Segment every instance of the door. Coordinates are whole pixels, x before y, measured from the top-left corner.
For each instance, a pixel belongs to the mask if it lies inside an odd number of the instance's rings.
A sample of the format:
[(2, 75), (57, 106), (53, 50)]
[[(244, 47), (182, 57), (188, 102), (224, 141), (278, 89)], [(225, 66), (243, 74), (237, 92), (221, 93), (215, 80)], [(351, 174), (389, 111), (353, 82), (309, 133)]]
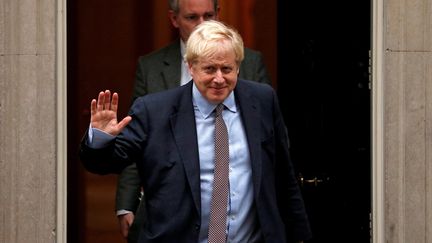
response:
[(310, 242), (363, 242), (370, 242), (371, 182), (371, 157), (370, 140), (371, 128), (369, 76), (368, 70), (370, 43), (370, 3), (366, 1), (293, 1), (280, 0), (278, 8), (278, 33), (284, 33), (278, 36), (278, 93), (290, 137), (292, 158), (295, 163), (314, 237)]
[(68, 211), (67, 234), (68, 242), (77, 242), (81, 243), (98, 242), (110, 243), (126, 242), (121, 235), (114, 209), (117, 175), (111, 175), (100, 176), (85, 171), (78, 158), (78, 146), (83, 135), (89, 125), (90, 114), (89, 109), (89, 103), (101, 90), (108, 89), (118, 92), (120, 96), (119, 117), (124, 117), (128, 110), (133, 84), (136, 62), (140, 53), (145, 53), (152, 50), (152, 39), (146, 34), (152, 31), (153, 23), (147, 20), (152, 18), (153, 3), (136, 0), (129, 1), (109, 0), (75, 0), (67, 1), (68, 31), (68, 156)]

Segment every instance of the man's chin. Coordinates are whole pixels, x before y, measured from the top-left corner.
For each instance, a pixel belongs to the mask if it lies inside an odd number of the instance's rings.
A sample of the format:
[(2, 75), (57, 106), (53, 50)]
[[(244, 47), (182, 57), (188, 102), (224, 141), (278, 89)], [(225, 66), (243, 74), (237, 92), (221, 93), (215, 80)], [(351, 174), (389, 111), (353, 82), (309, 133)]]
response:
[(210, 102), (214, 104), (218, 104), (223, 102), (226, 96), (222, 95), (211, 95), (213, 96), (209, 97), (208, 101), (209, 99), (209, 103)]

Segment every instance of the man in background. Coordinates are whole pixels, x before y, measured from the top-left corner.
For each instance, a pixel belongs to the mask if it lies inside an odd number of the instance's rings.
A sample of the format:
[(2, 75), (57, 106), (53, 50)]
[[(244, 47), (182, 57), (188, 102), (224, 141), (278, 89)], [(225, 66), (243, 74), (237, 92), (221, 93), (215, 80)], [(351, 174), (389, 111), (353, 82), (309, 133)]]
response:
[[(217, 0), (169, 0), (169, 18), (173, 26), (178, 29), (180, 38), (169, 45), (140, 58), (137, 65), (136, 78), (133, 93), (133, 100), (139, 97), (147, 94), (161, 91), (183, 85), (191, 80), (191, 76), (188, 70), (187, 65), (183, 60), (185, 44), (191, 33), (195, 27), (204, 21), (211, 20), (218, 20), (220, 8)], [(119, 176), (116, 197), (116, 209), (122, 235), (131, 243), (136, 242), (138, 237), (138, 233), (142, 224), (145, 214), (144, 206), (140, 203), (145, 200), (140, 200), (142, 195), (140, 179), (135, 164), (125, 168)], [(260, 53), (247, 48), (244, 48), (245, 57), (240, 67), (239, 78), (256, 81), (262, 83), (271, 84)]]

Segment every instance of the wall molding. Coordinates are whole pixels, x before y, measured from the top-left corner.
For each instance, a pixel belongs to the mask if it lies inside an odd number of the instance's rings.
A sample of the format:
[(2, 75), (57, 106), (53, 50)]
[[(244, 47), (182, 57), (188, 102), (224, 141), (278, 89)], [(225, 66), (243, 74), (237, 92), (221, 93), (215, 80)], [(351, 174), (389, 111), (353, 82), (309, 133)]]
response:
[(385, 242), (384, 218), (385, 207), (384, 209), (385, 194), (384, 187), (385, 183), (384, 178), (385, 173), (384, 160), (384, 94), (383, 90), (384, 46), (383, 44), (384, 40), (384, 9), (383, 0), (372, 0), (372, 24), (371, 28), (372, 34), (371, 66), (372, 98), (372, 140), (371, 142), (372, 150), (372, 213), (371, 217), (372, 223), (371, 227), (372, 241), (374, 243), (381, 243)]
[(57, 160), (57, 166), (56, 170), (57, 176), (57, 192), (56, 215), (56, 229), (55, 233), (56, 237), (56, 242), (67, 242), (67, 111), (67, 40), (66, 3), (66, 0), (57, 0), (56, 3), (56, 80), (56, 98), (57, 102), (56, 113), (57, 122), (56, 126), (57, 152), (56, 156)]

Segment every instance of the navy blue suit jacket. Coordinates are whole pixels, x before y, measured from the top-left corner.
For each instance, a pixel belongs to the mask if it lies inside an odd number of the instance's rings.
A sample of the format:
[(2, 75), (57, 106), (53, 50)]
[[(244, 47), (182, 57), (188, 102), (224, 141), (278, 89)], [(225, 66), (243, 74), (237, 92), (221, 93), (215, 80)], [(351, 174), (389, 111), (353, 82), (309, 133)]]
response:
[[(124, 167), (136, 162), (145, 191), (147, 218), (139, 239), (139, 243), (150, 242), (197, 242), (200, 226), (200, 172), (196, 129), (194, 111), (192, 101), (192, 81), (189, 84), (162, 92), (144, 96), (137, 99), (130, 110), (132, 120), (111, 145), (103, 149), (94, 150), (87, 146), (87, 136), (84, 137), (80, 150), (80, 155), (84, 165), (89, 171), (100, 174), (111, 173), (119, 173)], [(251, 160), (254, 191), (254, 200), (264, 241), (281, 243), (293, 240), (303, 240), (310, 237), (310, 231), (300, 191), (297, 184), (292, 164), (289, 157), (289, 143), (287, 133), (277, 101), (276, 92), (268, 85), (239, 79), (234, 91), (237, 104), (240, 106), (242, 121), (246, 131)]]

